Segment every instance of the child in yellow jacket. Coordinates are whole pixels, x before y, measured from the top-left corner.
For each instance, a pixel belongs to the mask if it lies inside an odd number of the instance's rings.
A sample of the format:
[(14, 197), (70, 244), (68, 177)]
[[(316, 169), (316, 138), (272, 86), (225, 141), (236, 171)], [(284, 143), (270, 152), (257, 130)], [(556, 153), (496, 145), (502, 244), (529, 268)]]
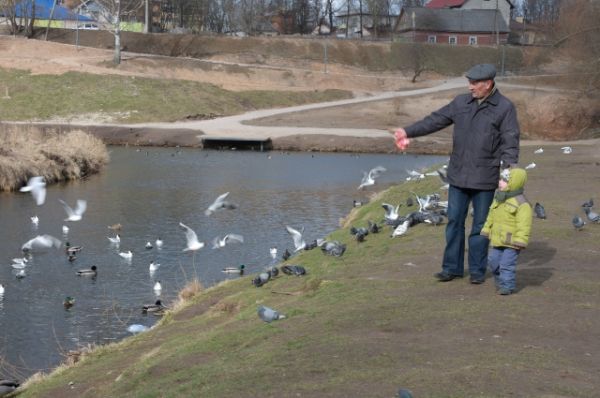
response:
[(532, 207), (523, 194), (525, 182), (527, 181), (527, 174), (525, 170), (520, 168), (510, 168), (502, 172), (498, 187), (486, 221), (481, 231), (481, 235), (488, 236), (492, 247), (488, 259), (488, 264), (495, 279), (499, 294), (508, 295), (514, 292), (516, 287), (515, 277), (516, 273), (516, 263), (520, 251), (528, 245), (532, 222)]

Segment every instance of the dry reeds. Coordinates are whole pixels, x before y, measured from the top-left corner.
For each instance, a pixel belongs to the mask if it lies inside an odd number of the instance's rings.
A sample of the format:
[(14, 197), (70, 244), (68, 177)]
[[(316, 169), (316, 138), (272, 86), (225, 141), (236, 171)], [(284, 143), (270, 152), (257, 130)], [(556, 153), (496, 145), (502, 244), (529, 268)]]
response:
[(185, 305), (188, 301), (192, 299), (198, 294), (204, 290), (203, 286), (199, 280), (195, 278), (187, 283), (181, 290), (178, 294), (178, 299), (173, 305), (173, 310), (179, 309)]
[(100, 139), (82, 131), (74, 131), (62, 133), (43, 131), (34, 127), (15, 129), (10, 129), (5, 126), (0, 126), (0, 191), (13, 191), (24, 185), (31, 176), (43, 176), (47, 183), (67, 180), (78, 179), (97, 172), (108, 162), (108, 153), (106, 147)]

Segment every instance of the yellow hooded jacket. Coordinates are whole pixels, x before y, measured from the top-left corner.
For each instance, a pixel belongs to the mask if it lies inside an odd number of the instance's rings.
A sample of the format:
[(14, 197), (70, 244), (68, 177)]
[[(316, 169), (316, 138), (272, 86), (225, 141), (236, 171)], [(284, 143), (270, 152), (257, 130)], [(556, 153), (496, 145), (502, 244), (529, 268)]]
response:
[[(509, 247), (517, 249), (525, 248), (528, 244), (531, 230), (532, 220), (532, 207), (525, 197), (520, 194), (500, 202), (496, 197), (490, 207), (487, 219), (481, 231), (481, 235), (488, 236), (493, 247)], [(515, 168), (510, 170), (510, 175), (508, 183), (507, 193), (509, 193), (523, 188), (527, 179), (527, 172), (523, 169)]]

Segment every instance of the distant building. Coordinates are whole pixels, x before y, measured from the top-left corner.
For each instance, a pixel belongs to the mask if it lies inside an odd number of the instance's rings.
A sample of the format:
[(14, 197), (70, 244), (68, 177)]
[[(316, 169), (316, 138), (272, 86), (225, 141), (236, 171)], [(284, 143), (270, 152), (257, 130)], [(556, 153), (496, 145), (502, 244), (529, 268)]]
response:
[[(366, 12), (362, 12), (362, 37), (373, 36), (380, 37), (389, 35), (398, 17), (397, 15), (387, 15), (389, 14), (376, 15)], [(350, 12), (352, 13), (340, 14), (335, 15), (337, 30), (337, 36), (357, 37), (361, 36), (361, 12)]]
[(511, 18), (511, 11), (514, 7), (513, 3), (508, 0), (430, 0), (425, 6), (426, 8), (433, 9), (459, 9), (466, 10), (470, 9), (481, 10), (497, 10), (501, 15), (506, 25), (509, 26)]
[[(54, 4), (54, 0), (35, 0), (35, 7), (33, 1), (23, 1), (16, 4), (14, 10), (18, 25), (20, 20), (35, 18), (34, 25), (46, 27), (50, 20), (50, 27), (57, 28), (70, 28), (74, 29), (80, 26), (92, 26), (96, 22), (93, 18), (74, 12), (68, 8), (58, 4)], [(1, 10), (0, 15), (5, 16), (3, 12), (8, 12), (5, 10)]]

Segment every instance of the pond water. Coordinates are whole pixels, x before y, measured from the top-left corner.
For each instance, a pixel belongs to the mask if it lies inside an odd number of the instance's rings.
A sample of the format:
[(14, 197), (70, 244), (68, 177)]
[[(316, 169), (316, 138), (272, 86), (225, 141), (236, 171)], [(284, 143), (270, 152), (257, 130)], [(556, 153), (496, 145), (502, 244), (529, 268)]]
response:
[[(25, 377), (40, 370), (48, 370), (57, 365), (68, 351), (89, 344), (104, 344), (128, 336), (127, 327), (132, 324), (153, 325), (158, 318), (141, 314), (141, 306), (157, 300), (153, 286), (158, 279), (162, 285), (161, 300), (167, 304), (175, 299), (180, 289), (196, 275), (206, 287), (232, 277), (221, 272), (222, 268), (246, 264), (246, 274), (258, 272), (271, 262), (269, 247), (277, 247), (280, 255), (286, 248), (293, 249), (292, 241), (284, 226), (303, 227), (308, 241), (325, 236), (337, 228), (341, 219), (351, 210), (353, 199), (364, 200), (370, 193), (406, 179), (407, 171), (445, 162), (448, 158), (435, 156), (214, 151), (202, 151), (195, 149), (110, 147), (111, 162), (102, 173), (81, 181), (48, 186), (46, 204), (37, 207), (30, 194), (0, 192), (0, 282), (6, 290), (0, 302), (0, 377)], [(26, 277), (17, 279), (10, 260), (22, 256), (21, 245), (38, 234), (49, 234), (83, 248), (74, 262), (68, 261), (64, 248), (33, 255), (25, 269)], [(207, 246), (194, 255), (182, 251), (186, 244), (184, 231), (179, 227), (179, 221), (190, 226)], [(65, 222), (66, 215), (59, 198), (74, 206), (77, 199), (87, 199), (88, 208), (80, 222)], [(229, 199), (238, 205), (238, 209), (218, 211), (209, 217), (203, 213), (216, 197), (230, 191)], [(379, 165), (387, 169), (374, 186), (364, 191), (357, 191), (363, 172)], [(216, 250), (212, 249), (212, 238), (234, 232), (244, 236), (244, 242)], [(113, 246), (106, 237), (116, 235), (107, 227), (116, 223), (122, 224), (120, 246)], [(94, 278), (77, 276), (75, 271), (97, 265), (98, 275)], [(146, 242), (155, 242), (159, 236), (165, 242), (162, 248), (145, 249)], [(75, 305), (67, 311), (62, 305), (66, 295), (75, 298)], [(118, 253), (130, 250), (134, 253), (131, 261), (123, 260)], [(150, 261), (162, 264), (154, 274), (149, 274)], [(40, 224), (35, 227), (29, 219), (36, 214)], [(62, 233), (63, 224), (70, 228), (67, 236)]]

